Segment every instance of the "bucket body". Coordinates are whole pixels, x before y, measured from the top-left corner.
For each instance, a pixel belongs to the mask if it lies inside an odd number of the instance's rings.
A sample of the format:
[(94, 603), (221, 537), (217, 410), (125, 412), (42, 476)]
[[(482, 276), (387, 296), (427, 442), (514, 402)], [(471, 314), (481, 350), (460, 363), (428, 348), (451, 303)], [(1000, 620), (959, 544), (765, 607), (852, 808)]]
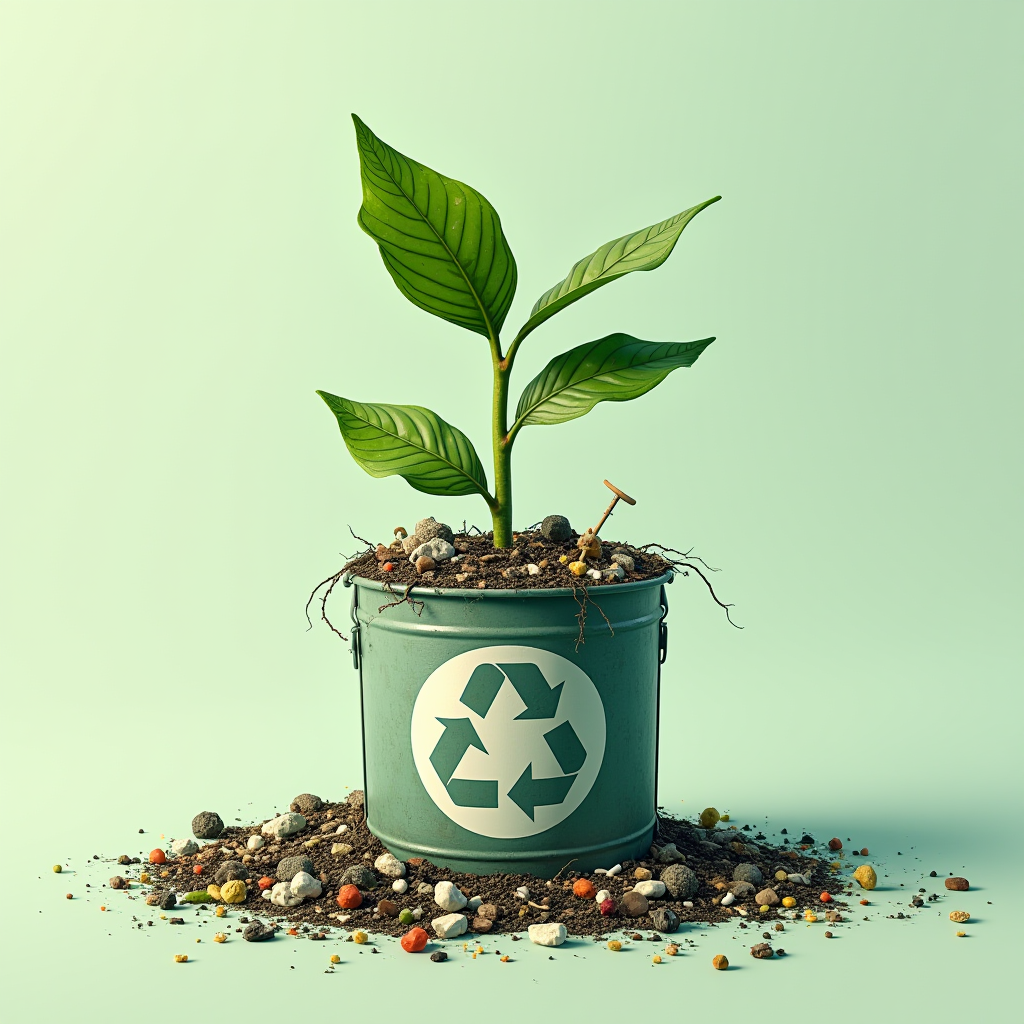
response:
[(511, 872), (551, 877), (569, 862), (583, 872), (637, 857), (648, 851), (655, 827), (660, 669), (667, 647), (665, 584), (672, 582), (670, 573), (653, 580), (595, 588), (586, 608), (585, 642), (578, 644), (580, 607), (571, 589), (473, 590), (414, 588), (410, 604), (375, 582), (358, 577), (344, 578), (352, 593), (352, 654), (360, 676), (367, 825), (386, 847), (403, 861), (418, 856), (454, 870), (480, 874)]

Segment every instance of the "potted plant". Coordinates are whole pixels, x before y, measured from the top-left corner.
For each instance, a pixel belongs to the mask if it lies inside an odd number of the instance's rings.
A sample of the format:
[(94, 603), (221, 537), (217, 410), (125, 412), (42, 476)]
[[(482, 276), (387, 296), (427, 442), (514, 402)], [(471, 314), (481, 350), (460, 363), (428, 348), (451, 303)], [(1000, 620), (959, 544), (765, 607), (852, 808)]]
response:
[[(480, 495), (489, 507), (494, 531), (471, 539), (429, 519), (361, 556), (328, 582), (322, 606), (338, 578), (352, 589), (352, 652), (360, 674), (366, 809), (369, 828), (402, 860), (418, 855), (463, 871), (492, 872), (504, 868), (550, 875), (571, 859), (583, 870), (638, 855), (649, 847), (655, 827), (659, 681), (667, 643), (665, 585), (679, 565), (701, 571), (664, 550), (621, 548), (609, 557), (594, 526), (577, 535), (560, 516), (546, 519), (542, 533), (513, 534), (512, 452), (521, 429), (556, 424), (584, 415), (599, 402), (638, 399), (678, 368), (691, 366), (714, 339), (649, 343), (618, 332), (580, 345), (553, 358), (522, 391), (513, 415), (509, 411), (510, 381), (520, 346), (538, 327), (567, 306), (628, 273), (656, 269), (668, 258), (685, 227), (720, 196), (604, 245), (574, 264), (567, 276), (543, 293), (507, 347), (500, 335), (516, 289), (516, 263), (494, 208), (478, 191), (397, 152), (354, 116), (363, 190), (358, 224), (376, 241), (383, 262), (401, 292), (418, 307), (485, 338), (492, 364), (492, 484), (469, 437), (429, 408), (364, 402), (320, 390), (355, 461), (372, 476), (402, 475), (416, 490), (440, 496)], [(600, 610), (603, 626), (580, 643), (590, 604)], [(488, 558), (504, 563), (500, 577), (486, 571)]]

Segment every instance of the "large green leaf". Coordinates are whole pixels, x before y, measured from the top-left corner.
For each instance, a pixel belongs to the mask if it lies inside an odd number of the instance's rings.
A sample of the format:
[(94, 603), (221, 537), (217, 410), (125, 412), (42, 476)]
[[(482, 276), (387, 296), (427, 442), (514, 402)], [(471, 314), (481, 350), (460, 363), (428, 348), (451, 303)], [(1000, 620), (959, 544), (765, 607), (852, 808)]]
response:
[(642, 341), (627, 335), (617, 333), (572, 349), (552, 359), (525, 389), (519, 401), (512, 433), (527, 425), (560, 423), (585, 415), (600, 401), (625, 401), (639, 397), (654, 388), (674, 369), (692, 365), (714, 338), (684, 343), (662, 343)]
[(444, 176), (394, 150), (376, 136), (354, 113), (364, 198), (357, 220), (362, 228), (378, 243), (383, 261), (402, 293), (421, 309), (482, 335), (496, 337), (512, 302), (517, 282), (517, 267), (494, 207), (478, 192), (461, 182)]
[(317, 391), (336, 417), (350, 454), (366, 472), (375, 477), (401, 475), (416, 489), (429, 494), (452, 496), (480, 493), (487, 495), (486, 474), (471, 442), (463, 433), (424, 407), (360, 403), (324, 392)]
[(717, 196), (668, 219), (611, 241), (577, 262), (564, 279), (545, 292), (536, 302), (527, 321), (520, 330), (516, 340), (520, 341), (535, 328), (562, 309), (600, 287), (631, 272), (652, 270), (662, 265), (671, 253), (683, 230), (699, 212), (722, 198)]

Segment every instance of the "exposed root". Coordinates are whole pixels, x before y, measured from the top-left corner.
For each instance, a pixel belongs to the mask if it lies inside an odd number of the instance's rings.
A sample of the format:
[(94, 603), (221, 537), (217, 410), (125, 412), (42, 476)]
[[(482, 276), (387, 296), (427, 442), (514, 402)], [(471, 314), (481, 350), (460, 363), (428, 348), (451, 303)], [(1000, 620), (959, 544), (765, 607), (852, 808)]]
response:
[[(552, 881), (556, 881), (558, 879), (562, 872), (566, 870), (572, 863), (576, 862), (580, 858), (576, 857), (578, 858), (573, 858), (568, 862), (553, 876)], [(551, 908), (545, 907), (544, 910), (548, 910)]]
[[(347, 557), (346, 563), (339, 571), (316, 586), (311, 593), (305, 605), (305, 610), (308, 626), (307, 631), (312, 628), (313, 624), (309, 614), (309, 609), (321, 588), (327, 586), (320, 598), (321, 613), (320, 618), (336, 635), (347, 642), (350, 640), (335, 626), (326, 612), (327, 601), (336, 586), (353, 563), (365, 555), (366, 551), (361, 551)], [(371, 551), (375, 550), (375, 546), (365, 539), (356, 535), (349, 525), (350, 532), (354, 538), (366, 545), (366, 550)]]
[(407, 602), (413, 609), (418, 616), (421, 616), (425, 602), (411, 597), (410, 594), (413, 588), (414, 584), (409, 584), (406, 589), (404, 594), (400, 595), (394, 590), (390, 583), (385, 582), (384, 587), (396, 600), (386, 603), (378, 608), (378, 614), (382, 613), (385, 609), (396, 607)]
[[(692, 557), (694, 561), (700, 562), (707, 569), (712, 572), (717, 572), (721, 570), (707, 564), (703, 559), (696, 556), (691, 556), (692, 548), (688, 552), (683, 552), (654, 543), (649, 543), (638, 548), (638, 550), (646, 552), (656, 548), (662, 553), (662, 557), (671, 564), (674, 569), (682, 570), (681, 575), (688, 575), (687, 569), (692, 569), (705, 583), (714, 601), (725, 611), (728, 622), (736, 628), (741, 629), (746, 628), (736, 624), (731, 618), (729, 610), (734, 604), (722, 602), (716, 594), (710, 581), (698, 567), (685, 559)], [(680, 556), (679, 561), (669, 556), (674, 554)]]

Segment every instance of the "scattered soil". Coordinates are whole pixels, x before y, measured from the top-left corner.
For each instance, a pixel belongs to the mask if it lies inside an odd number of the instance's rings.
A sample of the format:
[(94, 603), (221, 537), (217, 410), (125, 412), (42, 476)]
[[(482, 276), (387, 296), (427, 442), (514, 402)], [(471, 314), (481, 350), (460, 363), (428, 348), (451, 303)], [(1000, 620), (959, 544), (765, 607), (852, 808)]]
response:
[[(278, 840), (267, 837), (267, 845), (253, 852), (246, 849), (248, 837), (260, 834), (260, 826), (232, 827), (192, 856), (174, 858), (163, 865), (138, 865), (152, 876), (147, 890), (171, 890), (182, 900), (186, 892), (203, 890), (221, 862), (250, 856), (246, 902), (228, 906), (232, 917), (269, 918), (314, 936), (340, 928), (401, 936), (411, 927), (377, 911), (378, 902), (388, 899), (400, 909), (423, 908), (422, 927), (445, 913), (434, 902), (431, 893), (417, 893), (418, 884), (452, 880), (467, 897), (479, 896), (500, 910), (490, 934), (524, 933), (528, 925), (550, 920), (562, 922), (571, 935), (600, 937), (612, 932), (653, 929), (651, 917), (631, 918), (619, 915), (602, 918), (595, 900), (575, 897), (571, 888), (576, 879), (587, 876), (598, 890), (608, 889), (618, 904), (627, 889), (635, 885), (634, 870), (643, 866), (657, 879), (664, 867), (651, 857), (623, 863), (623, 873), (611, 878), (603, 875), (580, 875), (568, 865), (552, 881), (522, 874), (475, 875), (450, 871), (424, 860), (406, 862), (408, 891), (400, 895), (391, 888), (391, 879), (382, 877), (376, 887), (363, 891), (362, 907), (341, 911), (335, 901), (345, 869), (358, 864), (370, 869), (385, 849), (365, 825), (361, 790), (352, 792), (344, 803), (325, 803), (320, 811), (307, 815), (307, 827), (297, 835)], [(735, 919), (757, 931), (779, 919), (776, 909), (761, 915), (752, 893), (723, 908), (719, 902), (737, 864), (755, 863), (765, 878), (757, 890), (770, 886), (781, 899), (789, 895), (796, 899), (795, 912), (811, 906), (819, 914), (847, 909), (840, 898), (850, 885), (830, 870), (827, 849), (810, 844), (774, 846), (748, 826), (719, 826), (714, 832), (729, 834), (729, 844), (708, 843), (704, 831), (691, 822), (661, 814), (656, 845), (675, 843), (701, 884), (690, 908), (669, 897), (651, 900), (651, 910), (670, 908), (685, 923), (715, 923)], [(274, 878), (278, 862), (289, 856), (308, 856), (324, 886), (323, 896), (289, 909), (274, 907), (262, 897), (256, 881), (263, 876)], [(808, 876), (811, 886), (774, 880), (779, 869)], [(529, 888), (533, 904), (549, 903), (546, 908), (532, 906), (515, 894), (520, 885)], [(341, 858), (330, 854), (333, 843), (351, 845), (352, 851)], [(147, 893), (133, 886), (126, 898), (142, 900)], [(826, 909), (819, 898), (826, 889), (834, 896)], [(343, 925), (337, 921), (340, 914), (352, 915)], [(335, 834), (339, 824), (349, 825), (342, 835)], [(203, 865), (203, 876), (194, 874), (195, 865)]]

